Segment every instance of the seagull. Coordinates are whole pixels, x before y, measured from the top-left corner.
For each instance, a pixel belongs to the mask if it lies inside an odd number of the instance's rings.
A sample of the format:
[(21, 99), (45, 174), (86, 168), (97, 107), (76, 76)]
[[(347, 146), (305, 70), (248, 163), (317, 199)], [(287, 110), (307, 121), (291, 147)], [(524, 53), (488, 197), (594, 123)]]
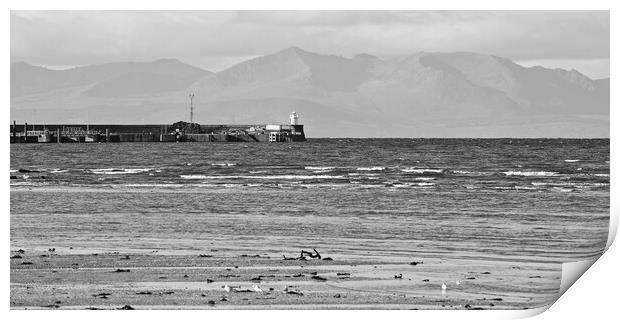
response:
[(253, 290), (256, 292), (263, 292), (263, 290), (255, 284), (253, 286)]
[(445, 292), (447, 288), (447, 285), (444, 283), (442, 283), (441, 289), (442, 287), (442, 292)]
[(224, 289), (226, 292), (230, 292), (231, 290), (231, 289), (227, 284), (226, 286), (225, 284)]
[(286, 285), (282, 291), (283, 292), (288, 292), (289, 290), (288, 284), (287, 287)]

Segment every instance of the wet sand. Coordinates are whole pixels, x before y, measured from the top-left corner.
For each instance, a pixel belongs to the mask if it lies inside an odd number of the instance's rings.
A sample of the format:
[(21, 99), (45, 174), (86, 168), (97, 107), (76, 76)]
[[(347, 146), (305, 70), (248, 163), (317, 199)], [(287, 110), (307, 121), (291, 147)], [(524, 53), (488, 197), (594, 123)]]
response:
[[(560, 264), (517, 261), (490, 261), (471, 259), (409, 258), (378, 259), (373, 257), (348, 258), (336, 256), (332, 259), (284, 260), (282, 255), (256, 255), (252, 252), (231, 254), (216, 250), (195, 254), (172, 255), (158, 252), (73, 252), (68, 247), (57, 250), (25, 249), (23, 253), (12, 247), (10, 274), (10, 304), (12, 309), (115, 309), (127, 306), (137, 309), (195, 309), (210, 308), (233, 309), (523, 309), (540, 307), (556, 300), (560, 283)], [(299, 257), (298, 251), (281, 253), (289, 257)], [(225, 291), (224, 285), (235, 288), (230, 292)], [(256, 284), (263, 292), (252, 291)], [(441, 288), (443, 282), (448, 286), (444, 293)]]

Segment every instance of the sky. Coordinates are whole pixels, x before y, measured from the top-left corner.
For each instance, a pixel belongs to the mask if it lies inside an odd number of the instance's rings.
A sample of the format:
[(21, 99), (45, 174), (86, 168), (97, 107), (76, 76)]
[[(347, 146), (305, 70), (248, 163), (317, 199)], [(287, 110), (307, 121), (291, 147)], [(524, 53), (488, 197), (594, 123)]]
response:
[(388, 59), (420, 52), (444, 52), (465, 51), (498, 55), (528, 66), (539, 65), (552, 68), (576, 69), (593, 79), (609, 77), (610, 39), (610, 17), (608, 11), (11, 11), (11, 62), (21, 61), (57, 69), (94, 64), (123, 61), (150, 61), (162, 58), (174, 58), (210, 71), (219, 71), (247, 59), (276, 52), (288, 47), (296, 46), (308, 51), (345, 56), (367, 53)]

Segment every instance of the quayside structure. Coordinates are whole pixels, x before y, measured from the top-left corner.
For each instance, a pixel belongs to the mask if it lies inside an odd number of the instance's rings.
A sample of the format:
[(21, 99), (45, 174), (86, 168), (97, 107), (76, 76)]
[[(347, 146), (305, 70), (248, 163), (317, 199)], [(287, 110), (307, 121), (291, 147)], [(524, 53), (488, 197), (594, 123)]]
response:
[(129, 125), (81, 124), (18, 124), (14, 122), (10, 127), (11, 143), (88, 143), (111, 142), (299, 142), (306, 141), (303, 125), (299, 123), (299, 116), (293, 111), (290, 115), (290, 124), (228, 125), (224, 124), (201, 125), (196, 123), (180, 121), (173, 124)]

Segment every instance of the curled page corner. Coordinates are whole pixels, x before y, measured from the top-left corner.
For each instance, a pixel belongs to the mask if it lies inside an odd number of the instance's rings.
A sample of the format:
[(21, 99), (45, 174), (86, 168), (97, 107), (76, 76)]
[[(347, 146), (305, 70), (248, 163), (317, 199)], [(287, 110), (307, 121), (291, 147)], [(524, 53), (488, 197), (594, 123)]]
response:
[(598, 259), (602, 255), (598, 255), (598, 256), (585, 260), (571, 262), (567, 262), (562, 264), (562, 275), (561, 280), (560, 291), (558, 295), (558, 298), (564, 294), (568, 288), (570, 288)]
[[(606, 243), (605, 251), (610, 247), (614, 240), (617, 233), (618, 225), (618, 213), (614, 213), (613, 209), (610, 213), (609, 229), (608, 236), (607, 245)], [(614, 207), (612, 204), (612, 208)]]

